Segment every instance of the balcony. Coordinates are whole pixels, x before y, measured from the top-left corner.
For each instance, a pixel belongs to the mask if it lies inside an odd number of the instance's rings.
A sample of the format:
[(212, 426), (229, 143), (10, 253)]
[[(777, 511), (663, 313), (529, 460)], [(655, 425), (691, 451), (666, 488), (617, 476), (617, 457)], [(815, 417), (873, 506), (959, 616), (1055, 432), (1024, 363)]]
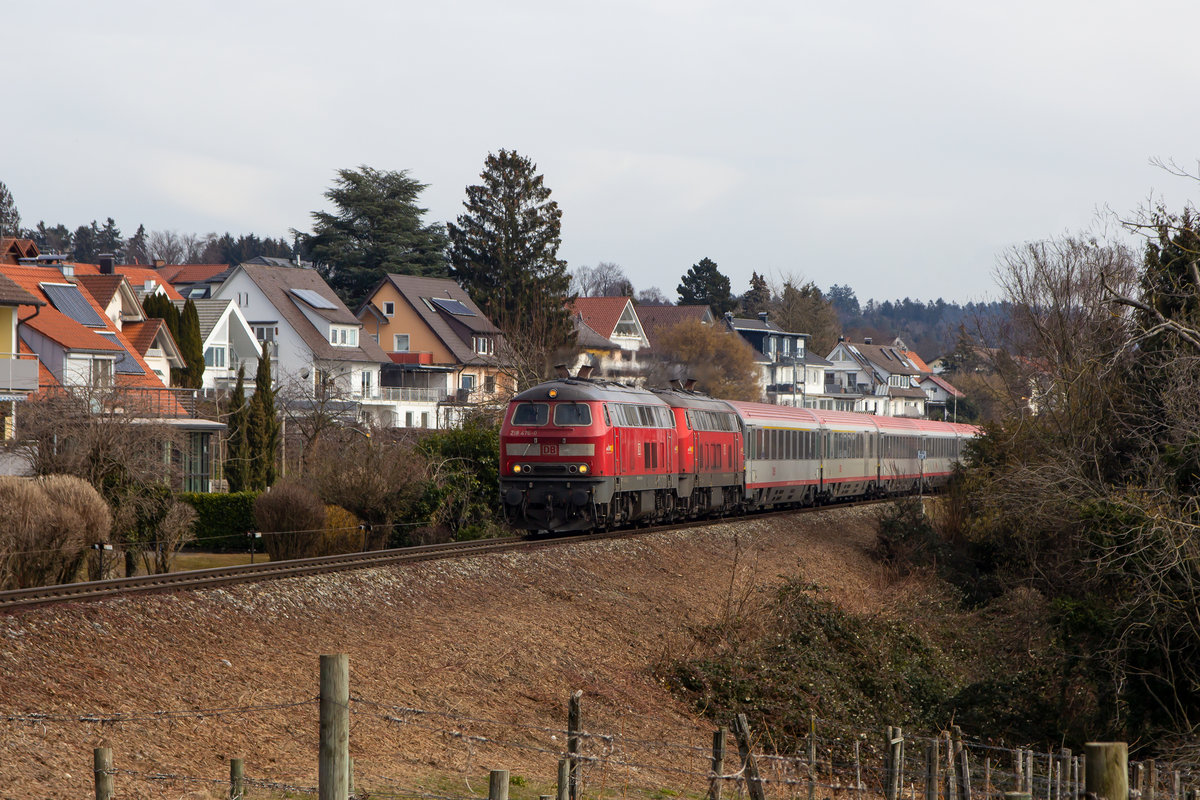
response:
[(29, 354), (0, 353), (0, 395), (23, 395), (38, 390), (39, 363), (36, 356)]
[(403, 387), (379, 387), (363, 399), (378, 400), (386, 402), (420, 402), (435, 403), (442, 402), (448, 399), (448, 392), (443, 388)]

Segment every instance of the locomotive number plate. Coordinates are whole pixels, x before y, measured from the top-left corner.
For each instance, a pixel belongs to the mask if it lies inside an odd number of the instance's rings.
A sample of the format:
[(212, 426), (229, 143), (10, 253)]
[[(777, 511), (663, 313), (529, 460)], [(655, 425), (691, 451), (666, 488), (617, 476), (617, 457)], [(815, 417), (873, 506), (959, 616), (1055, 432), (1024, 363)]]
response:
[(541, 444), (541, 456), (558, 456), (558, 444)]

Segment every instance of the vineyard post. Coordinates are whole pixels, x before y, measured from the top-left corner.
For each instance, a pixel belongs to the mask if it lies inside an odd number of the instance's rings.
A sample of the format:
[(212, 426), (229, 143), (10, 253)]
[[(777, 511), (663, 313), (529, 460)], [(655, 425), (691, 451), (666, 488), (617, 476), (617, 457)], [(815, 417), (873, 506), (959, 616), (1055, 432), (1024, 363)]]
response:
[(940, 759), (938, 738), (933, 738), (926, 747), (925, 760), (925, 800), (939, 800), (939, 767)]
[(992, 760), (990, 756), (986, 756), (984, 764), (984, 788), (983, 792), (984, 800), (990, 800), (992, 792)]
[(1146, 762), (1147, 770), (1146, 793), (1142, 800), (1156, 800), (1157, 788), (1157, 775), (1156, 762), (1153, 758)]
[(724, 772), (724, 764), (726, 751), (728, 730), (726, 727), (721, 727), (713, 732), (711, 764), (711, 769), (713, 776), (710, 782), (709, 800), (721, 800), (722, 784), (722, 776)]
[(816, 730), (815, 715), (810, 714), (808, 758), (809, 764), (808, 800), (815, 800), (816, 788), (817, 767), (816, 758)]
[(855, 779), (855, 796), (856, 800), (862, 800), (863, 786), (861, 768), (860, 741), (856, 736), (854, 743)]
[(897, 800), (892, 793), (892, 788), (894, 783), (893, 778), (892, 747), (891, 743), (894, 736), (894, 730), (893, 726), (889, 725), (885, 729), (885, 737), (882, 750), (883, 758), (883, 782), (884, 796), (885, 800)]
[(242, 800), (243, 796), (244, 768), (244, 760), (239, 758), (230, 759), (230, 800)]
[(348, 796), (349, 681), (348, 658), (346, 654), (320, 655), (319, 746), (318, 792), (319, 800), (345, 800)]
[(946, 731), (941, 735), (945, 739), (946, 755), (946, 759), (945, 796), (947, 800), (958, 800), (958, 792), (957, 769), (955, 761), (954, 744), (950, 732)]
[(560, 758), (558, 764), (558, 780), (556, 790), (556, 800), (568, 800), (568, 787), (570, 779), (570, 762), (568, 758)]
[(110, 746), (94, 748), (94, 775), (96, 800), (111, 800), (115, 790), (115, 783), (113, 771), (113, 763), (112, 750)]
[(489, 800), (508, 800), (509, 778), (509, 770), (491, 770), (489, 777), (489, 785), (488, 796)]
[(581, 769), (582, 763), (579, 757), (581, 750), (582, 717), (581, 706), (582, 690), (578, 690), (570, 696), (568, 708), (568, 751), (570, 763), (568, 786), (568, 800), (579, 800)]
[(1128, 800), (1129, 794), (1128, 748), (1125, 742), (1093, 742), (1085, 744), (1086, 765), (1085, 778), (1085, 791), (1101, 800)]
[(1133, 765), (1134, 777), (1134, 794), (1140, 798), (1145, 798), (1145, 783), (1146, 773), (1144, 763), (1138, 762)]
[(1026, 748), (1025, 753), (1024, 762), (1025, 768), (1024, 791), (1032, 797), (1034, 792), (1034, 751)]
[(1173, 800), (1180, 800), (1181, 796), (1181, 775), (1179, 770), (1175, 770), (1173, 773)]
[(961, 727), (953, 725), (954, 746), (956, 757), (956, 765), (960, 772), (958, 779), (959, 800), (972, 800), (968, 750), (963, 746)]
[(754, 754), (751, 732), (745, 713), (735, 716), (734, 734), (737, 741), (745, 777), (745, 781), (751, 800), (767, 800), (758, 769), (757, 760)]
[(1016, 778), (1015, 783), (1015, 793), (1023, 792), (1024, 786), (1023, 750), (1019, 748), (1013, 750), (1013, 756), (1014, 770)]

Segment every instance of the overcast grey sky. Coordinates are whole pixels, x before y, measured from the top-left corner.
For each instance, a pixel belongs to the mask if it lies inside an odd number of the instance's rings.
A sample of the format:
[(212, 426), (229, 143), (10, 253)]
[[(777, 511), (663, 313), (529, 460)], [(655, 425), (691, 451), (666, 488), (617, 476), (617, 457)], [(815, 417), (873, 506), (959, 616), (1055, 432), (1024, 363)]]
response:
[(991, 269), (1004, 247), (1089, 226), (1100, 207), (1131, 213), (1154, 191), (1176, 207), (1199, 188), (1149, 165), (1153, 156), (1193, 166), (1200, 152), (1195, 40), (1200, 2), (1165, 2), (824, 2), (452, 2), (74, 2), (0, 1), (7, 117), (0, 136), (0, 177), (14, 194), (25, 225), (63, 222), (72, 227), (111, 215), (127, 235), (137, 228), (281, 236), (292, 226), (306, 230), (337, 167), (404, 169), (429, 186), (422, 198), (430, 221), (453, 220), (488, 151), (511, 148), (534, 159), (563, 211), (562, 256), (574, 267), (610, 260), (623, 266), (639, 289), (655, 285), (671, 296), (687, 267), (707, 256), (744, 292), (752, 270), (853, 286), (859, 297), (977, 299), (994, 294)]

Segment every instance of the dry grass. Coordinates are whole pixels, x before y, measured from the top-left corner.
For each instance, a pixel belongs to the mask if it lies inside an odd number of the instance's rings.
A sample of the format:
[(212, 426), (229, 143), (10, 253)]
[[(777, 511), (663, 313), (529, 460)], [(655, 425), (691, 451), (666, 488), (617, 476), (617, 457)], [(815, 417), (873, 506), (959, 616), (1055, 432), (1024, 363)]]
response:
[[(638, 755), (649, 766), (588, 773), (588, 792), (639, 793), (656, 787), (703, 793), (703, 781), (650, 768), (671, 765), (703, 773), (710, 729), (652, 678), (652, 666), (689, 648), (689, 631), (729, 616), (731, 597), (749, 597), (791, 575), (825, 586), (829, 597), (855, 611), (902, 606), (910, 586), (880, 588), (880, 569), (866, 554), (874, 538), (870, 515), (857, 510), (833, 510), (794, 518), (727, 522), (695, 530), (624, 541), (570, 544), (529, 554), (503, 554), (94, 604), (39, 609), (0, 619), (0, 715), (35, 712), (70, 715), (244, 706), (315, 698), (319, 654), (349, 653), (352, 696), (378, 703), (436, 711), (457, 717), (417, 716), (355, 702), (350, 745), (361, 787), (396, 785), (444, 794), (486, 791), (488, 768), (505, 768), (524, 779), (529, 795), (554, 783), (555, 757), (529, 748), (561, 749), (562, 741), (525, 728), (469, 722), (466, 717), (562, 728), (568, 694), (583, 689), (585, 728), (642, 740), (696, 745), (700, 751), (649, 750)], [(104, 724), (83, 720), (0, 723), (0, 796), (88, 797), (92, 747), (109, 739), (118, 768), (220, 779), (228, 775), (228, 758), (243, 757), (250, 776), (304, 786), (316, 785), (317, 707), (304, 705), (266, 712)], [(121, 797), (205, 797), (194, 785), (153, 785), (120, 775), (117, 787)]]

